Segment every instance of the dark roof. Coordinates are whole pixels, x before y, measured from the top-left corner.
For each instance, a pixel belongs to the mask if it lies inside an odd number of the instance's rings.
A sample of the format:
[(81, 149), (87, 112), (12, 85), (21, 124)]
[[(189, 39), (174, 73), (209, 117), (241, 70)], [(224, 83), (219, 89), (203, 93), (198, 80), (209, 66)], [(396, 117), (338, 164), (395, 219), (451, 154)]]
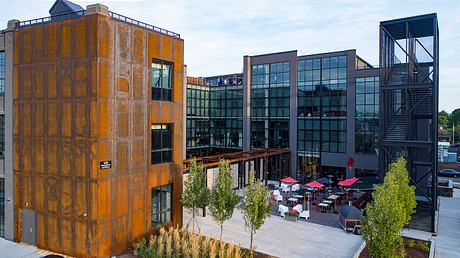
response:
[(339, 211), (340, 216), (344, 217), (345, 219), (356, 220), (361, 220), (362, 218), (362, 214), (360, 210), (354, 206), (350, 205), (346, 205), (346, 206), (341, 207)]
[(409, 28), (413, 37), (422, 37), (433, 36), (435, 33), (435, 28), (437, 31), (437, 16), (436, 12), (431, 14), (428, 14), (409, 17), (385, 21), (380, 22), (380, 26), (385, 28), (385, 30), (389, 32), (393, 38), (397, 40), (406, 38), (406, 22), (409, 26)]
[(72, 13), (84, 11), (84, 9), (79, 5), (69, 1), (65, 0), (56, 0), (56, 1), (50, 9), (49, 12), (51, 16), (56, 15), (67, 13)]

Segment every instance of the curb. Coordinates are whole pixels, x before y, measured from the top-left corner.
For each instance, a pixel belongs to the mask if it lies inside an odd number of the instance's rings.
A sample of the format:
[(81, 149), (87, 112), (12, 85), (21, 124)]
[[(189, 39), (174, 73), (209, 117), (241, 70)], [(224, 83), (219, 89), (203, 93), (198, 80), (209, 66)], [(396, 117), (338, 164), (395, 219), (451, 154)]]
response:
[(361, 253), (365, 247), (366, 246), (366, 242), (364, 241), (363, 241), (360, 247), (356, 252), (353, 257), (354, 258), (358, 258)]
[(429, 258), (434, 258), (435, 256), (435, 243), (436, 239), (434, 238), (432, 238), (430, 242), (430, 249)]

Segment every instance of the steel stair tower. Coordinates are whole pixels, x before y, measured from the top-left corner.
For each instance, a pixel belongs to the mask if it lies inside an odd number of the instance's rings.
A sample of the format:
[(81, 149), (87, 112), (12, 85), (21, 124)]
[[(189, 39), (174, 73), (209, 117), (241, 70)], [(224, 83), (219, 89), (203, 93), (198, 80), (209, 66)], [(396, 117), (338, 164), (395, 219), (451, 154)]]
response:
[(380, 76), (379, 153), (379, 176), (382, 181), (390, 163), (402, 156), (406, 158), (410, 179), (410, 183), (416, 187), (417, 208), (409, 227), (435, 232), (435, 222), (437, 207), (437, 151), (438, 77), (439, 32), (436, 13), (380, 22), (379, 59)]

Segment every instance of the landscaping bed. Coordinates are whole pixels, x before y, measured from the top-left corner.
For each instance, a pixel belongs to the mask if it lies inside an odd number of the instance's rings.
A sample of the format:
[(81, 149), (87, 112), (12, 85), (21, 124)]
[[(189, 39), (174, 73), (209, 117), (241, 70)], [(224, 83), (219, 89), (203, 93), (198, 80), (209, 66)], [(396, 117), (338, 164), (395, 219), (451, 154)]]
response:
[[(426, 241), (414, 239), (406, 237), (403, 237), (405, 252), (406, 253), (406, 257), (411, 258), (427, 258), (429, 257), (430, 249), (430, 241)], [(368, 251), (367, 246), (362, 250), (362, 251), (359, 256), (359, 258), (372, 258), (372, 257)]]

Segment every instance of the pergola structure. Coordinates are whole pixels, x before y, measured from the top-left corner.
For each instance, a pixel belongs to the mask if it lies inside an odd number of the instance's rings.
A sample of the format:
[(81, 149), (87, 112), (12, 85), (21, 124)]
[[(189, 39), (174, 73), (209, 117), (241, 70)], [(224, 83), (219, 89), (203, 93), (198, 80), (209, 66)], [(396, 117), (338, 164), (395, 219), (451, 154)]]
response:
[[(288, 149), (272, 148), (267, 149), (261, 149), (245, 151), (227, 153), (203, 157), (197, 157), (195, 158), (198, 163), (201, 163), (208, 173), (219, 166), (222, 162), (222, 160), (228, 160), (229, 164), (236, 170), (234, 174), (237, 175), (237, 188), (243, 188), (247, 185), (249, 173), (253, 169), (256, 179), (263, 180), (267, 183), (267, 180), (278, 180), (278, 179), (289, 175), (290, 167), (290, 152)], [(187, 174), (190, 169), (190, 159), (183, 161), (184, 166), (181, 170)]]

